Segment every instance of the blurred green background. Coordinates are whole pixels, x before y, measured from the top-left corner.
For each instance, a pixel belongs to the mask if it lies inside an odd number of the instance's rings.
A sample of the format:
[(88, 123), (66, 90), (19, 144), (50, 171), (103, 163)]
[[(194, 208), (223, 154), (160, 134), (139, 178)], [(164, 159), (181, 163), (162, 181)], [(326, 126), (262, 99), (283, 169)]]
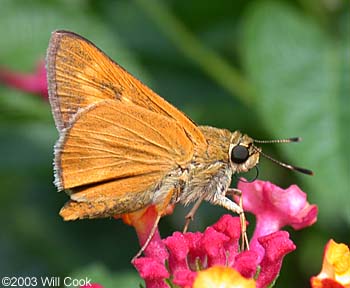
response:
[[(182, 110), (198, 123), (234, 130), (239, 129), (258, 139), (267, 139), (300, 136), (305, 140), (299, 144), (264, 145), (264, 151), (278, 159), (314, 170), (316, 175), (312, 177), (297, 174), (277, 166), (265, 159), (261, 159), (259, 179), (271, 181), (283, 187), (296, 183), (308, 194), (309, 202), (319, 206), (319, 221), (313, 226), (298, 232), (290, 231), (298, 249), (286, 257), (276, 287), (309, 287), (309, 277), (320, 272), (323, 247), (330, 237), (339, 242), (349, 243), (350, 209), (350, 149), (350, 19), (349, 2), (340, 0), (258, 1), (175, 1), (138, 1), (0, 0), (0, 67), (30, 73), (40, 59), (44, 59), (50, 34), (55, 29), (71, 30), (88, 38), (115, 60), (165, 98)], [(53, 146), (58, 136), (48, 104), (41, 98), (0, 85), (0, 272), (1, 276), (60, 276), (75, 275), (88, 276), (107, 287), (136, 287), (141, 281), (129, 261), (139, 249), (134, 231), (120, 221), (108, 219), (64, 223), (57, 213), (68, 198), (64, 193), (57, 193), (53, 183)], [(203, 205), (190, 229), (201, 230), (218, 220), (226, 210), (208, 205)], [(188, 209), (177, 207), (175, 213), (161, 220), (161, 234), (165, 236), (182, 227), (184, 215)]]

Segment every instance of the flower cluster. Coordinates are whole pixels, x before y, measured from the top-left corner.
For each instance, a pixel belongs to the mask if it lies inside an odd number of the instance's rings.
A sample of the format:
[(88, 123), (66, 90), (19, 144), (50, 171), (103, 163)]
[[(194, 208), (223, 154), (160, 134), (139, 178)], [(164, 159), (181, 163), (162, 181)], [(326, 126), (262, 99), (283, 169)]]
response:
[[(207, 228), (203, 233), (198, 232), (181, 234), (183, 233), (176, 232), (171, 236), (163, 240), (166, 250), (169, 254), (167, 258), (168, 264), (168, 270), (164, 264), (164, 260), (160, 257), (148, 256), (136, 259), (133, 263), (148, 284), (147, 287), (168, 287), (165, 282), (163, 286), (158, 285), (163, 282), (163, 279), (172, 276), (172, 282), (181, 287), (191, 287), (197, 275), (198, 271), (206, 269), (210, 267), (223, 266), (232, 268), (238, 272), (245, 278), (253, 278), (257, 276), (256, 282), (257, 287), (265, 287), (273, 281), (278, 274), (284, 256), (296, 248), (290, 239), (288, 233), (284, 231), (278, 231), (258, 239), (264, 251), (264, 255), (259, 255), (258, 251), (250, 250), (239, 252), (240, 224), (239, 218), (228, 215), (224, 215), (217, 223), (212, 226)], [(260, 271), (257, 270), (260, 265)]]
[[(145, 282), (147, 288), (168, 287), (167, 281), (182, 287), (208, 287), (210, 282), (222, 285), (242, 285), (236, 287), (266, 287), (273, 283), (279, 273), (284, 256), (296, 248), (286, 231), (279, 230), (286, 225), (290, 225), (297, 230), (315, 223), (317, 215), (317, 206), (308, 204), (305, 194), (298, 187), (294, 185), (284, 190), (268, 182), (256, 181), (252, 183), (240, 183), (238, 187), (243, 191), (244, 210), (254, 213), (257, 219), (255, 231), (250, 244), (252, 249), (245, 251), (240, 251), (239, 244), (241, 229), (239, 217), (233, 217), (225, 214), (217, 223), (207, 228), (204, 232), (184, 233), (176, 232), (171, 236), (161, 240), (158, 230), (145, 251), (145, 256), (134, 260), (134, 265)], [(145, 241), (145, 235), (151, 230), (150, 226), (156, 214), (156, 209), (152, 206), (133, 219), (129, 218), (128, 223), (134, 226), (138, 234), (141, 246)]]

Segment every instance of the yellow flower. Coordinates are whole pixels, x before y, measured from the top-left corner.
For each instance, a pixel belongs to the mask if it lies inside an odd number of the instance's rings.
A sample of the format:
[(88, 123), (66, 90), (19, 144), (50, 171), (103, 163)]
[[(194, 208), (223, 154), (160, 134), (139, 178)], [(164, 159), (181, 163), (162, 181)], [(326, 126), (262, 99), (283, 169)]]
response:
[(254, 280), (245, 278), (238, 272), (234, 269), (229, 267), (217, 266), (212, 267), (198, 272), (198, 274), (194, 282), (193, 288), (255, 288), (256, 284)]
[(350, 251), (348, 246), (342, 243), (339, 244), (331, 239), (327, 244), (325, 248), (324, 256), (323, 260), (322, 269), (318, 275), (311, 278), (311, 285), (313, 288), (332, 287), (343, 287), (350, 288)]

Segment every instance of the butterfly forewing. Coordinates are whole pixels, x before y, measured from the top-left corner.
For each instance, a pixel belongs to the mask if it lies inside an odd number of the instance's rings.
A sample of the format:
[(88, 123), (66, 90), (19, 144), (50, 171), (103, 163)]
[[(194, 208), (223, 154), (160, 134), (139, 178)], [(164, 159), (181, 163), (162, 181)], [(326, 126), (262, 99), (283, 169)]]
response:
[(108, 99), (114, 99), (121, 102), (135, 104), (146, 109), (176, 120), (183, 128), (193, 143), (200, 144), (200, 147), (205, 147), (206, 142), (204, 137), (198, 128), (189, 118), (127, 72), (107, 56), (90, 42), (77, 34), (65, 31), (56, 31), (52, 35), (48, 51), (48, 78), (50, 99), (57, 128), (61, 130), (69, 125), (71, 119), (77, 112), (80, 109), (97, 102)]
[[(55, 183), (60, 190), (69, 190), (71, 199), (60, 213), (67, 220), (82, 218), (106, 217), (110, 215), (127, 213), (143, 208), (149, 204), (166, 175), (189, 165), (195, 153), (204, 153), (207, 146), (206, 140), (199, 128), (186, 116), (127, 72), (86, 39), (73, 33), (65, 31), (57, 31), (52, 34), (49, 46), (47, 58), (49, 97), (56, 125), (60, 133), (60, 138), (55, 148)], [(169, 186), (164, 199), (171, 199), (174, 188)]]

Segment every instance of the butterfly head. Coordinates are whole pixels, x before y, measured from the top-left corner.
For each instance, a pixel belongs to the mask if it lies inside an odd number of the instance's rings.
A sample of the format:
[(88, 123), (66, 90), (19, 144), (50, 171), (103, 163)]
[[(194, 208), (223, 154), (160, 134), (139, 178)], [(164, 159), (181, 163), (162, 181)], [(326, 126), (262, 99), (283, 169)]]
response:
[(234, 173), (247, 172), (258, 164), (260, 155), (285, 168), (299, 172), (308, 175), (313, 175), (313, 171), (293, 165), (287, 164), (276, 159), (264, 153), (261, 148), (254, 145), (254, 143), (266, 144), (271, 143), (287, 143), (300, 142), (302, 138), (298, 137), (293, 137), (284, 139), (270, 140), (257, 140), (250, 137), (238, 131), (232, 132), (229, 150), (229, 157), (232, 169)]
[(232, 169), (234, 173), (247, 172), (258, 164), (259, 160), (260, 153), (260, 149), (253, 145), (254, 140), (248, 136), (238, 131), (232, 133), (229, 150), (229, 157)]

